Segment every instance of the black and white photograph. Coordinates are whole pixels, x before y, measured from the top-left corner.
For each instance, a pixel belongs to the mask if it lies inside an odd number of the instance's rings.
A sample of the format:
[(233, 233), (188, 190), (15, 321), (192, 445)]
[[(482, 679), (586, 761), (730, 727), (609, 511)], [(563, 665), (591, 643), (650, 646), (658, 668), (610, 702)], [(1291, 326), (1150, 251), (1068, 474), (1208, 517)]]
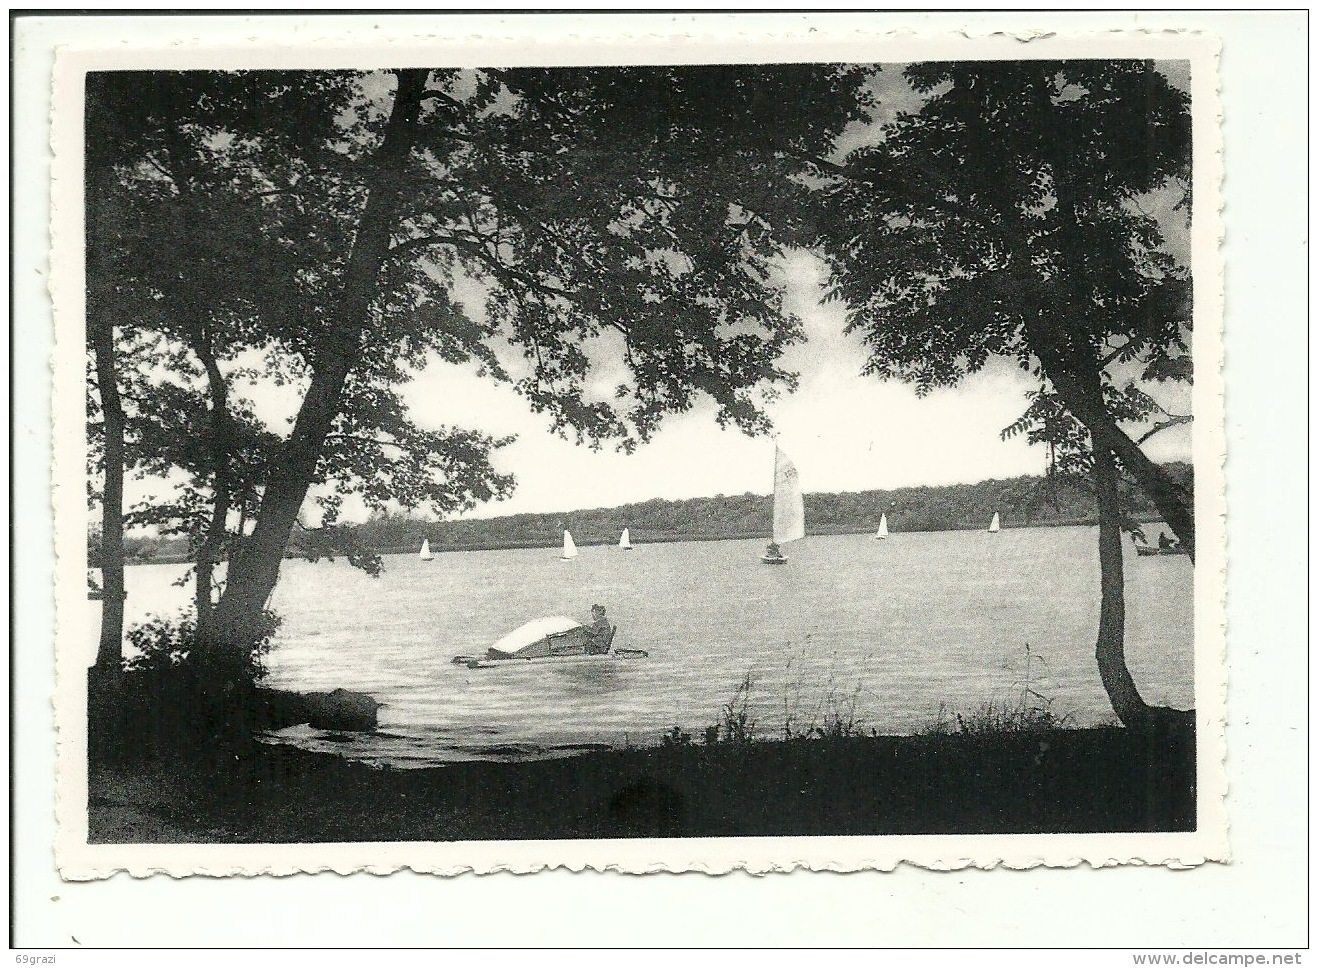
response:
[(841, 46), (836, 59), (720, 50), (718, 58), (560, 63), (378, 50), (354, 63), (205, 52), (69, 57), (59, 77), (56, 164), (82, 191), (61, 196), (66, 288), (55, 292), (64, 385), (65, 480), (60, 496), (61, 869), (68, 876), (201, 868), (203, 855), (237, 871), (406, 866), (441, 872), (573, 863), (651, 869), (760, 867), (800, 862), (846, 870), (918, 862), (1194, 864), (1225, 859), (1221, 335), (1216, 68), (1212, 38), (1134, 35), (1057, 43)]

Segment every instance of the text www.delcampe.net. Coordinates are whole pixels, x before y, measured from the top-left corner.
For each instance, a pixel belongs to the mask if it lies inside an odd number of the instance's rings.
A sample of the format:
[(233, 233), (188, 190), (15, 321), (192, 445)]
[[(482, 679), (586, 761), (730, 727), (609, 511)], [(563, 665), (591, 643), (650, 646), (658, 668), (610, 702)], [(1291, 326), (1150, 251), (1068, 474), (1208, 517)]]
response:
[(1183, 966), (1208, 965), (1256, 966), (1261, 965), (1301, 965), (1302, 953), (1244, 953), (1185, 952), (1181, 953), (1132, 954), (1133, 963), (1137, 965), (1179, 965)]

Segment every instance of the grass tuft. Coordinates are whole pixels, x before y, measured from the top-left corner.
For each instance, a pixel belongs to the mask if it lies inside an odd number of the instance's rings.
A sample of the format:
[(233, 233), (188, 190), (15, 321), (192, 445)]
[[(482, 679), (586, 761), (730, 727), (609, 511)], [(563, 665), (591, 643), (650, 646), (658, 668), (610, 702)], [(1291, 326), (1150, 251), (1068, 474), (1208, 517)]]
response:
[(1051, 700), (1026, 705), (986, 702), (970, 713), (950, 712), (945, 704), (940, 704), (938, 716), (933, 723), (919, 731), (916, 735), (987, 735), (1038, 732), (1069, 728), (1075, 725), (1071, 714), (1059, 715), (1053, 712)]
[(1054, 711), (1054, 699), (1044, 695), (1034, 688), (1033, 667), (1036, 662), (1046, 666), (1046, 661), (1025, 643), (1025, 675), (1019, 683), (1020, 693), (1014, 702), (985, 702), (972, 712), (951, 712), (945, 703), (940, 703), (937, 717), (934, 722), (917, 731), (916, 735), (945, 735), (974, 736), (1039, 732), (1071, 728), (1076, 725), (1072, 714), (1059, 714)]
[(707, 744), (713, 735), (718, 743), (754, 743), (758, 722), (754, 715), (751, 700), (754, 683), (751, 673), (747, 673), (737, 687), (732, 697), (722, 708), (719, 722), (706, 728), (705, 737)]

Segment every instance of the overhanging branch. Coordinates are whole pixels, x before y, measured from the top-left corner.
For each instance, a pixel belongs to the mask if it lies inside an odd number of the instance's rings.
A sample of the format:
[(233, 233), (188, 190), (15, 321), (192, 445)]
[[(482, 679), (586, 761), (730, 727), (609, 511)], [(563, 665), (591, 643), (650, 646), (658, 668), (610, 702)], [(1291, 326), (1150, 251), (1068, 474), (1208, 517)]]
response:
[(1135, 441), (1137, 445), (1142, 444), (1157, 433), (1174, 426), (1190, 423), (1193, 419), (1192, 415), (1171, 415), (1169, 419), (1158, 423)]

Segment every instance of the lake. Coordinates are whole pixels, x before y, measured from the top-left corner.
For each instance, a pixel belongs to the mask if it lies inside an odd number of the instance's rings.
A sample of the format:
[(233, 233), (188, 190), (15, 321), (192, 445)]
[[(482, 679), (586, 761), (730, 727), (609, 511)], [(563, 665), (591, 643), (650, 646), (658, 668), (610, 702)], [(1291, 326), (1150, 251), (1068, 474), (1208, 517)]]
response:
[[(376, 580), (344, 563), (286, 561), (272, 603), (285, 619), (269, 658), (269, 686), (298, 690), (354, 689), (383, 702), (376, 735), (329, 734), (303, 726), (280, 732), (275, 740), (396, 766), (422, 766), (465, 759), (518, 759), (557, 755), (586, 744), (653, 745), (676, 724), (697, 740), (749, 675), (751, 715), (761, 736), (780, 734), (786, 718), (805, 728), (834, 711), (851, 713), (878, 734), (913, 732), (948, 714), (1019, 701), (1028, 671), (1029, 687), (1052, 700), (1052, 710), (1084, 726), (1113, 720), (1092, 656), (1100, 603), (1095, 527), (898, 534), (880, 542), (867, 535), (812, 536), (787, 546), (788, 565), (761, 565), (762, 541), (723, 541), (585, 547), (575, 561), (560, 561), (557, 548), (443, 553), (426, 563), (411, 555), (386, 556), (384, 575)], [(1193, 704), (1193, 564), (1184, 556), (1138, 558), (1126, 543), (1127, 657), (1145, 700), (1184, 708)], [(449, 662), (455, 654), (482, 653), (493, 641), (529, 619), (560, 613), (586, 622), (596, 601), (620, 629), (613, 646), (648, 650), (649, 659), (472, 670)], [(128, 568), (128, 620), (177, 611), (189, 593), (172, 585), (183, 566), (150, 565)]]

